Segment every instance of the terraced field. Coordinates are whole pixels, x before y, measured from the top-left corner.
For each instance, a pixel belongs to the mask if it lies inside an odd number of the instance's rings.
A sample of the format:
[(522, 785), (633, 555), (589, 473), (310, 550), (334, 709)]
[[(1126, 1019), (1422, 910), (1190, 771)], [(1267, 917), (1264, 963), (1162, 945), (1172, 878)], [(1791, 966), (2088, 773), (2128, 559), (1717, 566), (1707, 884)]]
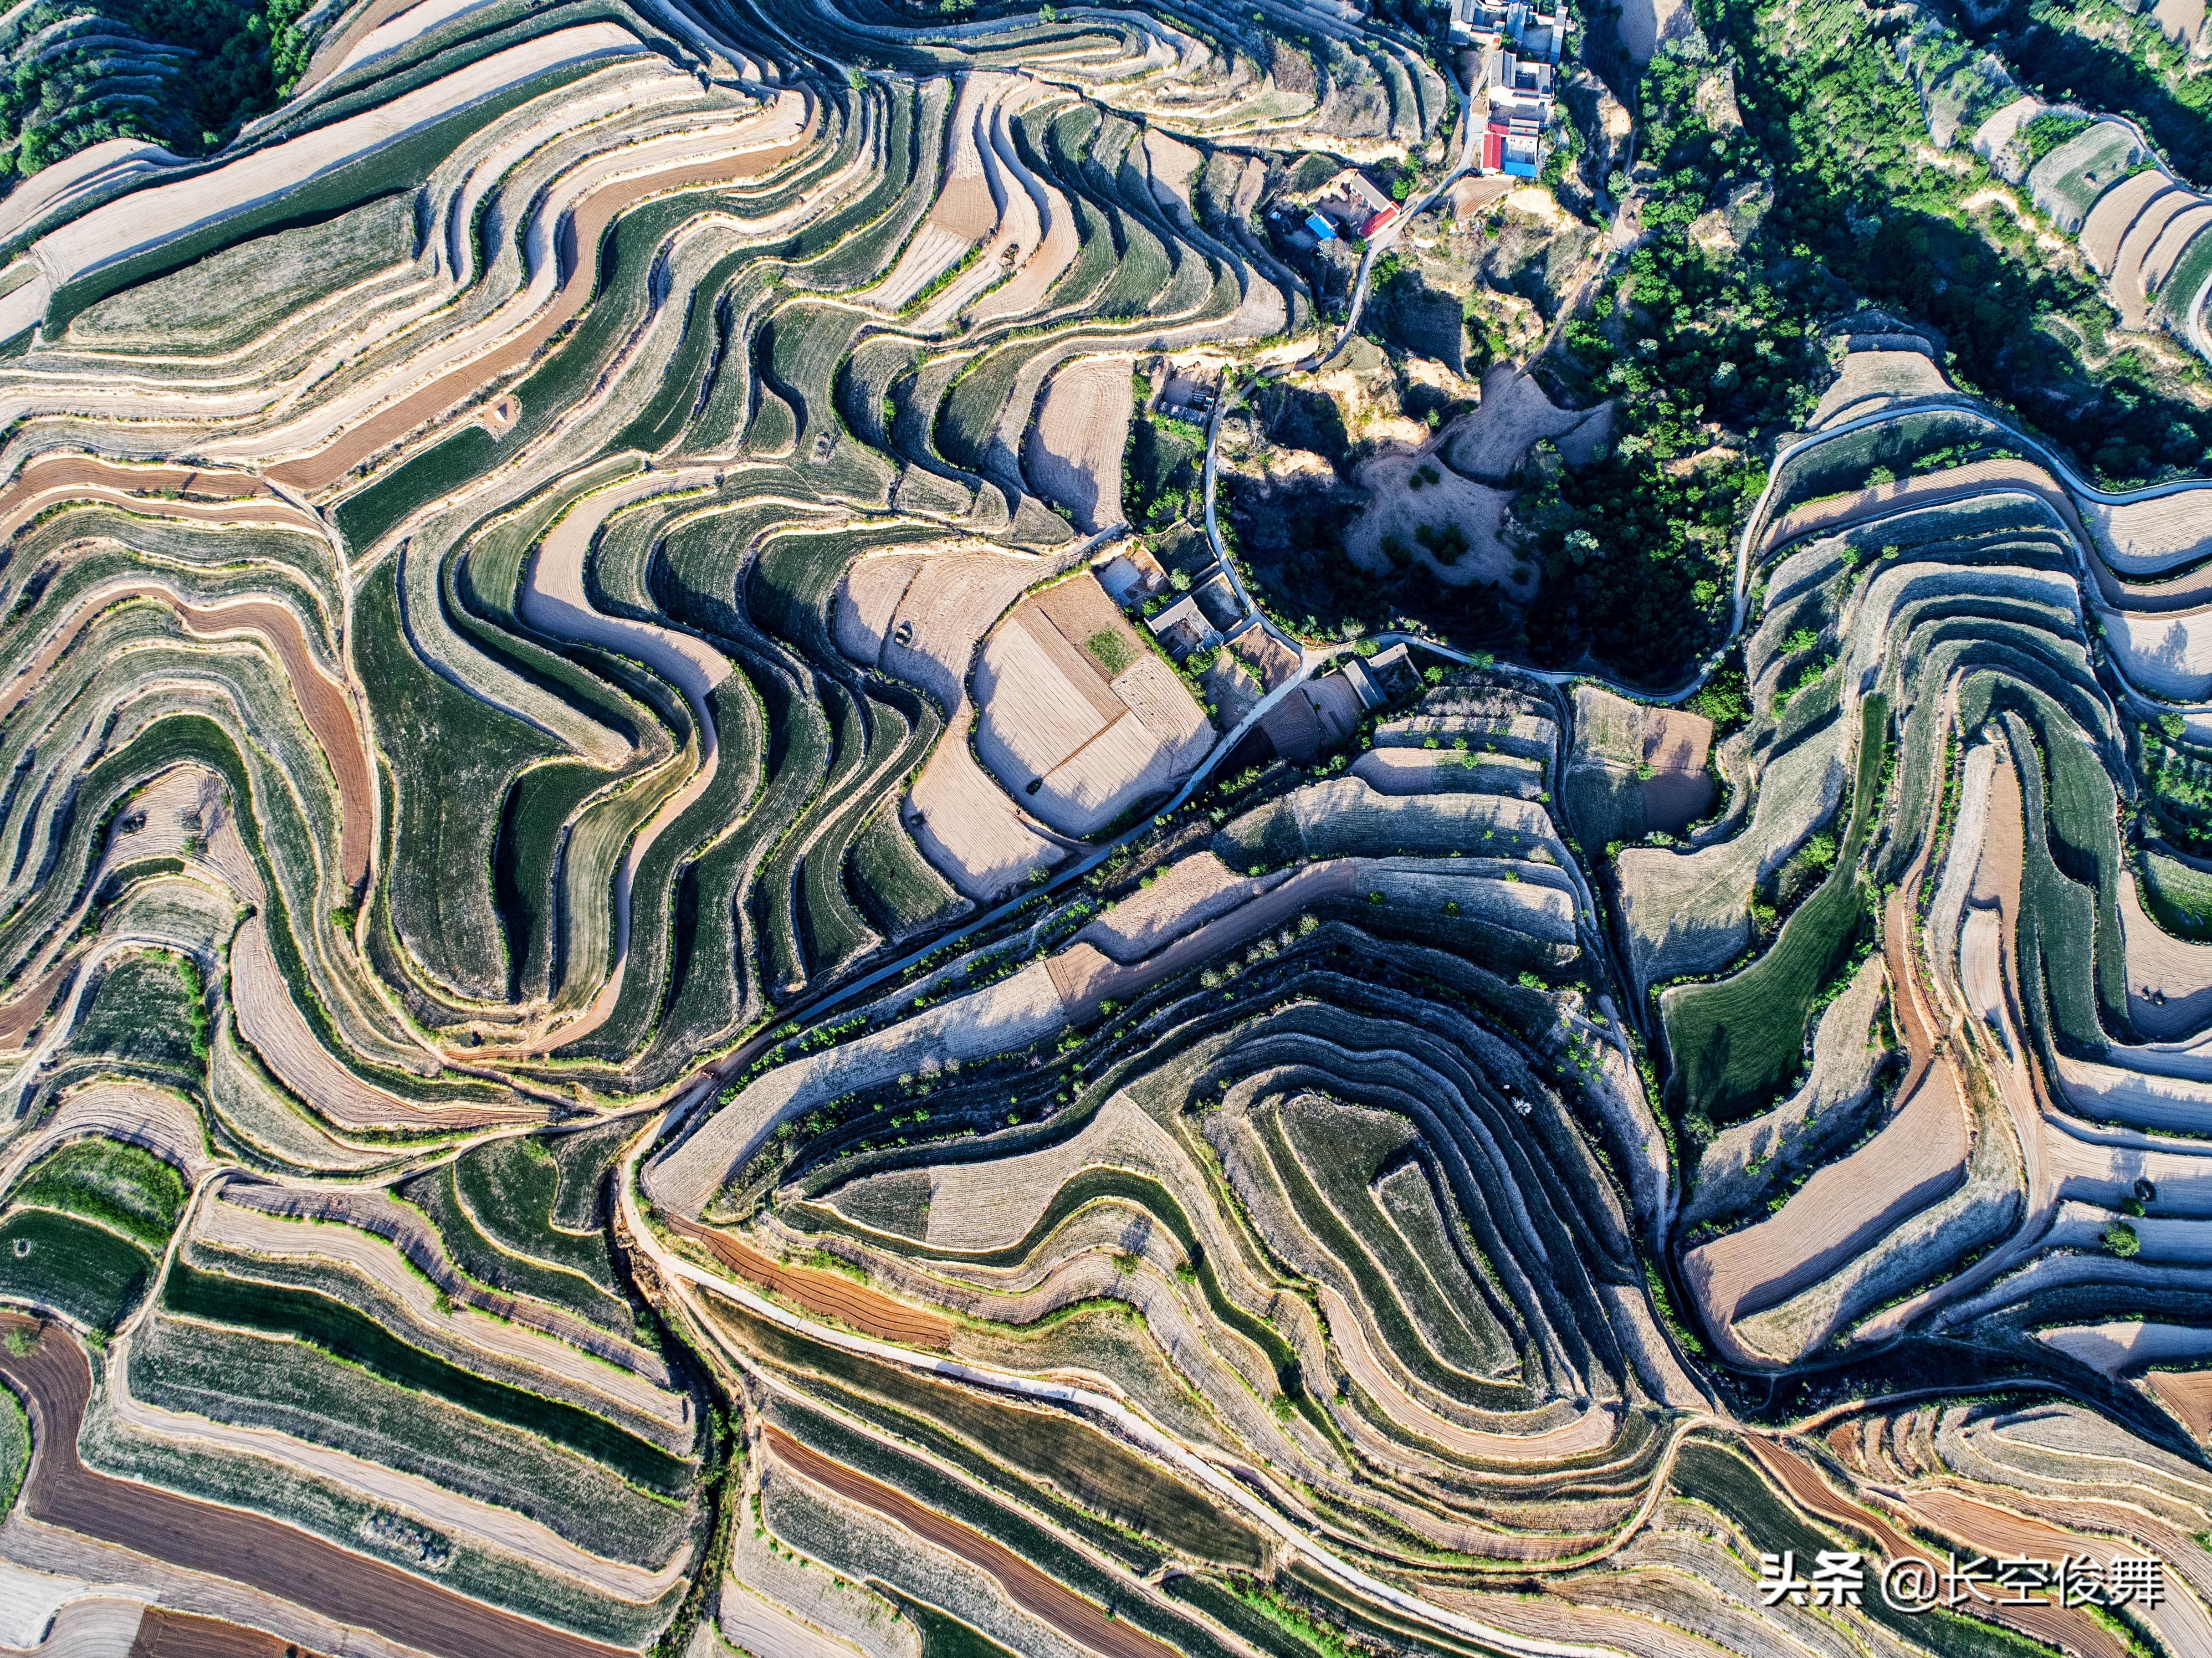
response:
[[(1710, 559), (1714, 656), (1665, 704), (1607, 681), (1599, 653), (1539, 672), (1474, 624), (1491, 583), (1459, 583), (1465, 638), (1277, 616), (1213, 505), (1221, 434), (1255, 454), (1263, 405), (1334, 433), (1346, 474), (1437, 487), (1480, 398), (1460, 368), (1356, 336), (1368, 284), (1468, 264), (1467, 339), (1593, 340), (1648, 272), (1624, 135), (1653, 118), (1574, 15), (1509, 20), (1566, 91), (1542, 179), (1448, 223), (1446, 190), (1480, 167), (1480, 72), (1442, 9), (1264, 0), (1256, 8), (365, 3), (240, 10), (258, 81), (216, 122), (207, 51), (78, 6), (0, 19), (11, 86), (89, 88), (20, 123), (0, 229), (0, 1649), (33, 1651), (1080, 1655), (2212, 1653), (2209, 1068), (2212, 495), (2193, 477), (2114, 492), (1962, 384), (1917, 325), (1850, 307), (1796, 325), (1793, 422), (1651, 461), (1719, 503), (1668, 558)], [(1997, 61), (1961, 68), (1932, 16), (1895, 43), (1935, 143), (1966, 145), (2109, 293), (2124, 351), (2203, 344), (2212, 205), (2113, 119), (2042, 145)], [(2154, 1558), (2162, 1595), (1944, 1607), (1763, 1593), (1760, 1557), (1869, 1548)], [(1626, 357), (1558, 430), (1481, 469), (1520, 607), (1607, 547), (1536, 550), (1594, 474), (1652, 450)], [(1304, 217), (1352, 165), (1379, 203), (1347, 268)], [(1686, 12), (1645, 55), (1694, 67), (1701, 120), (1739, 112)], [(1559, 357), (1490, 382), (1573, 400)]]

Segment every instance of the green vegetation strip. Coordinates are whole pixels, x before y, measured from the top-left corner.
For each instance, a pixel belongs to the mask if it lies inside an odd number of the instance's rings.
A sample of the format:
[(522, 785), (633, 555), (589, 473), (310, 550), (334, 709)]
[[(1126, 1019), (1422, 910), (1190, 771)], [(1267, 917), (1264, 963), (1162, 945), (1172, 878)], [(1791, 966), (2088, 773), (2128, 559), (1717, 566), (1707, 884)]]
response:
[[(32, 1444), (27, 1421), (23, 1406), (11, 1390), (0, 1387), (0, 1515), (11, 1512), (30, 1463)], [(11, 1334), (10, 1340), (20, 1339)]]
[(154, 1257), (136, 1243), (104, 1227), (73, 1216), (27, 1208), (9, 1214), (0, 1224), (0, 1296), (19, 1297), (56, 1309), (93, 1328), (111, 1329), (137, 1303), (152, 1274)]
[(11, 1196), (9, 1201), (76, 1214), (129, 1235), (153, 1251), (162, 1248), (173, 1231), (185, 1199), (185, 1187), (179, 1171), (144, 1149), (103, 1136), (66, 1144), (37, 1162)]
[(479, 1415), (524, 1430), (601, 1462), (635, 1485), (662, 1493), (682, 1497), (691, 1490), (694, 1471), (689, 1463), (579, 1407), (489, 1381), (395, 1337), (382, 1326), (326, 1296), (247, 1281), (194, 1269), (180, 1260), (172, 1269), (165, 1291), (165, 1304), (174, 1312), (308, 1342), (402, 1386), (428, 1393)]
[(1676, 1113), (1721, 1125), (1765, 1107), (1794, 1073), (1802, 1058), (1804, 1031), (1816, 997), (1841, 965), (1863, 922), (1868, 890), (1856, 865), (1871, 821), (1887, 745), (1887, 699), (1875, 694), (1863, 701), (1857, 767), (1849, 828), (1834, 866), (1818, 889), (1787, 919), (1772, 948), (1752, 966), (1725, 980), (1672, 990), (1662, 997), (1662, 1016), (1668, 1048), (1676, 1067), (1671, 1091)]

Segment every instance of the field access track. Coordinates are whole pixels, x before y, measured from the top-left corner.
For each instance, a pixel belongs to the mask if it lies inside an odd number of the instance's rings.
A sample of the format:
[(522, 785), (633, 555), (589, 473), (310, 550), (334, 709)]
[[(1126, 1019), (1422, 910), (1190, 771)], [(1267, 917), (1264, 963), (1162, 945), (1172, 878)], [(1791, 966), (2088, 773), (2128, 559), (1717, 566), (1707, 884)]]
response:
[(83, 1466), (75, 1452), (91, 1381), (88, 1360), (74, 1335), (49, 1322), (31, 1353), (19, 1357), (0, 1347), (0, 1375), (26, 1397), (35, 1450), (23, 1500), (26, 1512), (38, 1521), (123, 1546), (179, 1567), (233, 1579), (343, 1623), (369, 1628), (400, 1643), (450, 1658), (623, 1658), (619, 1650), (493, 1608), (275, 1521), (93, 1472)]

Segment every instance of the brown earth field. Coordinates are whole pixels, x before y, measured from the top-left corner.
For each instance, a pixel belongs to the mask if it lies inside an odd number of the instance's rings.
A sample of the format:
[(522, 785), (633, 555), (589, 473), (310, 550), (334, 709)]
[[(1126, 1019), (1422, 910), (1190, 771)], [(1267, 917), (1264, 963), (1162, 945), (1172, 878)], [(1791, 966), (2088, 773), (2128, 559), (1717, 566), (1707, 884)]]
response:
[(215, 1619), (149, 1605), (146, 1610), (127, 1658), (321, 1658), (312, 1650), (263, 1631)]
[(623, 1658), (622, 1651), (477, 1602), (273, 1520), (96, 1473), (83, 1467), (75, 1450), (91, 1382), (88, 1359), (76, 1337), (61, 1327), (9, 1314), (0, 1319), (0, 1329), (37, 1329), (38, 1345), (21, 1357), (0, 1347), (0, 1375), (27, 1400), (35, 1449), (21, 1503), (30, 1517), (189, 1570), (232, 1579), (347, 1624), (359, 1625), (442, 1658)]
[[(281, 604), (264, 600), (240, 600), (204, 609), (172, 599), (189, 630), (198, 635), (245, 629), (266, 638), (274, 649), (301, 713), (330, 765), (339, 792), (341, 808), (340, 865), (344, 881), (357, 886), (368, 874), (373, 812), (372, 786), (364, 747), (344, 690), (314, 663), (298, 619)], [(155, 596), (166, 596), (160, 588), (149, 588)]]
[(2154, 1395), (2179, 1418), (2199, 1443), (2212, 1442), (2212, 1370), (2185, 1371), (2152, 1370), (2143, 1379)]
[[(247, 472), (184, 466), (125, 465), (79, 452), (43, 455), (28, 461), (0, 491), (0, 538), (9, 536), (37, 514), (83, 491), (87, 499), (104, 501), (139, 513), (227, 522), (275, 524), (314, 531), (314, 519), (277, 495), (264, 479)], [(154, 491), (174, 491), (180, 499), (158, 497)]]
[[(1925, 1558), (1927, 1551), (1905, 1536), (1881, 1516), (1850, 1501), (1827, 1484), (1809, 1463), (1777, 1442), (1747, 1436), (1745, 1445), (1799, 1507), (1824, 1521), (1874, 1540), (1886, 1559), (1893, 1560), (1908, 1555)], [(1976, 1606), (1977, 1614), (2087, 1658), (2128, 1658), (2127, 1644), (2081, 1611), (2051, 1606)]]
[(943, 1351), (950, 1349), (953, 1326), (948, 1320), (830, 1272), (788, 1266), (726, 1231), (702, 1225), (672, 1212), (666, 1219), (678, 1235), (702, 1246), (726, 1268), (755, 1286), (785, 1296), (811, 1314), (835, 1320), (876, 1340)]
[[(2001, 1556), (2057, 1560), (2060, 1556), (2081, 1552), (2081, 1538), (2056, 1527), (2021, 1516), (1951, 1491), (1928, 1491), (1911, 1493), (1909, 1509), (1915, 1521), (1930, 1530), (1961, 1540), (1972, 1550), (1996, 1558)], [(2039, 1638), (2087, 1658), (2131, 1658), (2135, 1645), (2079, 1611), (2052, 1606), (1978, 1606), (1977, 1613), (1993, 1618), (1999, 1615)]]
[(41, 683), (47, 670), (77, 641), (88, 624), (111, 606), (141, 598), (166, 604), (177, 611), (190, 633), (201, 636), (239, 631), (256, 634), (269, 641), (310, 732), (325, 756), (339, 792), (341, 812), (340, 863), (345, 881), (356, 885), (368, 876), (374, 806), (368, 762), (353, 710), (343, 689), (315, 661), (299, 619), (276, 601), (247, 598), (204, 607), (185, 602), (161, 583), (149, 582), (96, 590), (53, 635), (9, 690), (0, 695), (0, 716), (3, 716)]
[(44, 976), (18, 994), (0, 1013), (0, 1050), (20, 1048), (64, 988), (76, 969), (76, 960), (66, 959), (54, 965)]
[(1643, 761), (1652, 768), (1652, 774), (1641, 781), (1640, 791), (1648, 827), (1674, 835), (1702, 818), (1712, 809), (1714, 786), (1705, 768), (1711, 742), (1711, 721), (1703, 716), (1678, 709), (1649, 708), (1644, 713)]
[(1112, 1658), (1173, 1658), (1173, 1649), (1107, 1614), (1000, 1544), (927, 1508), (903, 1493), (820, 1455), (772, 1424), (765, 1430), (765, 1439), (776, 1461), (792, 1472), (843, 1497), (882, 1514), (925, 1540), (991, 1574), (1014, 1603), (1084, 1647)]

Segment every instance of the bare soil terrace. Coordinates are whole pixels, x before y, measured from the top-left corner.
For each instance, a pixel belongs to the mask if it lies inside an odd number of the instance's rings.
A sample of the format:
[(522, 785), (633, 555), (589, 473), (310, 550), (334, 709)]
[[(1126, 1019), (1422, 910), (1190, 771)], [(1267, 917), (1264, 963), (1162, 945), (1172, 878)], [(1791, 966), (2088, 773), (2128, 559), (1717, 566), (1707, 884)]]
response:
[(845, 1498), (880, 1513), (915, 1534), (991, 1574), (1017, 1605), (1080, 1644), (1109, 1658), (1173, 1658), (1172, 1649), (1115, 1619), (998, 1543), (932, 1510), (900, 1491), (828, 1459), (773, 1425), (765, 1430), (764, 1441), (776, 1461), (797, 1474)]
[(91, 1385), (88, 1360), (75, 1336), (59, 1326), (7, 1314), (0, 1316), (0, 1328), (36, 1330), (40, 1339), (30, 1352), (20, 1356), (0, 1347), (0, 1375), (23, 1396), (29, 1410), (35, 1451), (21, 1502), (32, 1518), (123, 1546), (184, 1568), (230, 1578), (347, 1624), (359, 1625), (442, 1658), (477, 1658), (493, 1652), (512, 1658), (619, 1658), (621, 1650), (496, 1610), (272, 1520), (93, 1472), (81, 1463), (75, 1449)]
[(787, 1297), (812, 1315), (835, 1320), (875, 1339), (906, 1345), (945, 1351), (951, 1347), (952, 1327), (951, 1321), (829, 1272), (789, 1266), (726, 1231), (698, 1224), (670, 1210), (666, 1217), (672, 1228), (681, 1236), (705, 1248), (726, 1269), (761, 1289)]

